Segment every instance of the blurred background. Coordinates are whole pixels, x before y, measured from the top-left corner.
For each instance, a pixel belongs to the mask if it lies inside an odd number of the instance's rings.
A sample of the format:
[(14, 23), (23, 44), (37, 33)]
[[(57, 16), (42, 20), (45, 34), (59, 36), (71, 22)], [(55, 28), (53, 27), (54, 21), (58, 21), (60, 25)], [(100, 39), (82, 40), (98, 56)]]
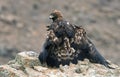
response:
[(114, 63), (120, 65), (120, 0), (0, 0), (0, 64), (4, 64), (13, 59), (17, 53), (21, 52), (22, 51), (27, 51), (32, 50), (39, 53), (42, 45), (44, 43), (46, 36), (46, 25), (48, 25), (52, 22), (48, 19), (49, 14), (55, 9), (60, 10), (63, 14), (65, 19), (72, 23), (77, 25), (81, 25), (85, 28), (87, 32), (89, 37), (96, 46), (96, 47), (103, 56)]

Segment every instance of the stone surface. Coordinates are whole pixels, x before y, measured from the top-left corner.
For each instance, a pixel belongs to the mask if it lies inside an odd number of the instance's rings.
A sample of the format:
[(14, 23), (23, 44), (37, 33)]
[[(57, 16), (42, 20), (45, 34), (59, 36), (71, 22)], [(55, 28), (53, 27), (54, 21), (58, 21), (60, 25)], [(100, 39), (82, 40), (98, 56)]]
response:
[(0, 66), (0, 76), (3, 77), (27, 77), (27, 76), (24, 72), (23, 70), (18, 70), (9, 66), (10, 65), (2, 65), (4, 66)]
[(15, 59), (17, 63), (24, 66), (25, 67), (31, 67), (40, 65), (40, 63), (38, 59), (38, 54), (32, 51), (28, 51), (30, 52), (24, 52), (18, 53)]
[(65, 19), (71, 23), (78, 25), (83, 25), (85, 28), (91, 40), (92, 40), (96, 47), (99, 51), (105, 58), (110, 60), (114, 63), (120, 65), (120, 55), (119, 57), (120, 51), (120, 0), (0, 0), (0, 64), (4, 64), (8, 62), (11, 58), (14, 59), (15, 55), (20, 51), (28, 50), (32, 50), (40, 52), (40, 46), (41, 48), (46, 37), (46, 25), (48, 26), (50, 23), (50, 19), (49, 21), (48, 17), (52, 10), (56, 9), (61, 11), (63, 14)]
[(93, 63), (90, 63), (88, 59), (86, 59), (83, 61), (79, 61), (77, 65), (71, 64), (70, 65), (70, 66), (65, 65), (65, 66), (60, 65), (60, 68), (55, 68), (45, 67), (41, 66), (41, 65), (37, 57), (38, 57), (37, 53), (36, 53), (32, 51), (28, 51), (24, 52), (18, 53), (15, 59), (16, 60), (9, 61), (8, 64), (2, 65), (0, 67), (0, 77), (120, 77), (120, 67), (116, 65), (111, 63), (111, 66), (115, 68), (116, 69), (111, 69), (107, 68), (102, 65)]

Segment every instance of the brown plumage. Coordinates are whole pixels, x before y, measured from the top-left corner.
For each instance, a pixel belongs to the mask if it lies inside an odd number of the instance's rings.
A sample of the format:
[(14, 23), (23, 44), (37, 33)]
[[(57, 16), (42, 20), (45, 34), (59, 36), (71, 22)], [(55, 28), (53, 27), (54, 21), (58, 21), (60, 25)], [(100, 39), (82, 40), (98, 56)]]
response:
[(39, 56), (39, 60), (43, 63), (44, 62), (46, 62), (48, 66), (55, 67), (53, 66), (58, 67), (59, 67), (60, 64), (65, 65), (69, 65), (70, 63), (71, 62), (75, 64), (77, 64), (78, 60), (85, 60), (83, 59), (87, 58), (92, 62), (99, 63), (103, 65), (105, 65), (105, 66), (110, 68), (109, 65), (109, 63), (105, 60), (103, 56), (100, 55), (100, 54), (94, 45), (90, 40), (87, 35), (85, 29), (81, 26), (77, 26), (69, 23), (68, 21), (64, 20), (62, 15), (60, 11), (59, 11), (56, 10), (51, 13), (49, 18), (53, 21), (50, 26), (47, 26), (49, 32), (50, 30), (50, 33), (48, 35), (48, 37), (43, 46), (43, 49)]
[(49, 18), (53, 20), (53, 21), (57, 21), (55, 20), (59, 21), (63, 19), (63, 17), (60, 11), (56, 10), (55, 10), (50, 14)]
[(56, 11), (54, 11), (51, 13), (49, 18), (52, 19), (53, 22), (52, 23), (49, 27), (48, 25), (48, 30), (53, 30), (56, 36), (59, 37), (66, 37), (70, 38), (74, 37), (74, 32), (75, 34), (74, 30), (74, 26), (67, 21), (65, 20), (64, 19), (60, 11), (54, 10)]

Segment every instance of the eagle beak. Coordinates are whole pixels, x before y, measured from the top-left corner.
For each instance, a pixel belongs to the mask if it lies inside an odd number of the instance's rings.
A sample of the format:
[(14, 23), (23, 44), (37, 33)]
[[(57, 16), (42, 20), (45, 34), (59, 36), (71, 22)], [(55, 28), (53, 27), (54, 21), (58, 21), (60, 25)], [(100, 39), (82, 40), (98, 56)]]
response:
[(49, 19), (51, 19), (55, 16), (51, 15), (50, 14)]

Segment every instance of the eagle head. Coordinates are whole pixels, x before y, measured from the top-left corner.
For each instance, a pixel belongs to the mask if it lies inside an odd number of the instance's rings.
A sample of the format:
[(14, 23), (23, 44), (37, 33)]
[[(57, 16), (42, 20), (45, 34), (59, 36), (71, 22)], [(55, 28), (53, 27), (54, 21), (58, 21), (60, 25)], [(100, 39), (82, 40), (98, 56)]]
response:
[(53, 20), (53, 21), (62, 19), (63, 17), (60, 11), (56, 10), (55, 10), (50, 14), (49, 18)]

